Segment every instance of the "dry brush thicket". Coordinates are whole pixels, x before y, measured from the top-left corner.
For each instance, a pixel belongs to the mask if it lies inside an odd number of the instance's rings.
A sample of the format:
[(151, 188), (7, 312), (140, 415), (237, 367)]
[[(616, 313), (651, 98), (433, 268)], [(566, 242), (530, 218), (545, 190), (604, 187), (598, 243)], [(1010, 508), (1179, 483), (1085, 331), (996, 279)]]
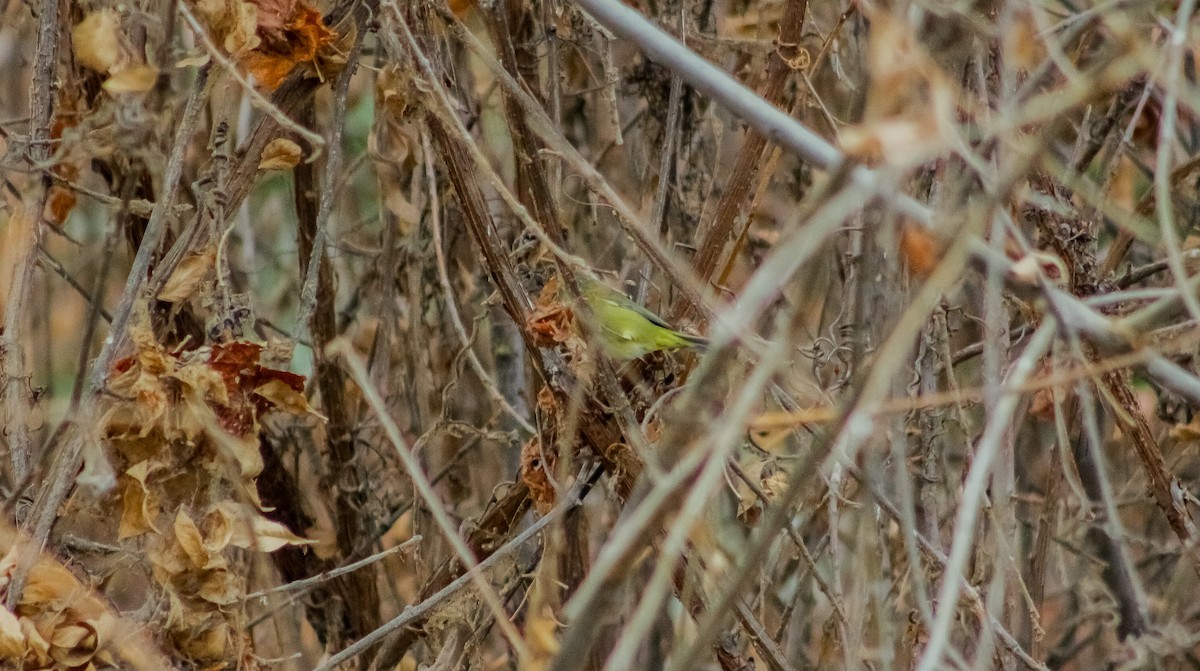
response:
[[(1062, 669), (1200, 667), (1197, 409), (1200, 129), (1195, 0), (977, 3), (658, 0), (334, 0), (319, 6), (301, 0), (9, 0), (0, 23), (0, 221), (3, 225), (0, 433), (0, 668), (387, 669)], [(613, 362), (592, 339), (576, 278), (592, 270), (684, 331), (708, 335), (710, 346)]]

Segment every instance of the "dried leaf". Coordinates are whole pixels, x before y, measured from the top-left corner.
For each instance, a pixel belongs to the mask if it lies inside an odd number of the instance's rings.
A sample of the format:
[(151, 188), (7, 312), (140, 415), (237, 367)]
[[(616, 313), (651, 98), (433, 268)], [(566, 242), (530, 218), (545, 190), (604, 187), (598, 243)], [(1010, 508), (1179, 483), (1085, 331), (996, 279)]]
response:
[(158, 512), (156, 502), (152, 502), (152, 496), (146, 487), (145, 480), (149, 471), (149, 461), (143, 461), (126, 470), (123, 490), (121, 495), (123, 508), (119, 525), (118, 538), (122, 540), (152, 531), (158, 531), (153, 524)]
[(76, 63), (102, 74), (106, 74), (127, 59), (120, 40), (120, 20), (116, 11), (107, 8), (88, 14), (72, 31), (72, 42)]
[(204, 576), (196, 593), (201, 599), (217, 605), (230, 605), (240, 600), (245, 593), (244, 581), (227, 570), (222, 569), (208, 572)]
[(557, 275), (551, 277), (542, 290), (528, 319), (528, 326), (539, 346), (550, 347), (556, 344), (565, 343), (577, 338), (572, 311), (559, 300), (558, 291), (559, 283)]
[(208, 64), (211, 59), (210, 55), (206, 53), (181, 59), (174, 64), (176, 68), (202, 67)]
[(1070, 278), (1066, 265), (1059, 257), (1051, 253), (1034, 251), (1017, 260), (1010, 268), (1006, 276), (1010, 281), (1032, 286), (1038, 285), (1039, 277), (1043, 276), (1056, 285), (1062, 287), (1069, 284)]
[(216, 249), (210, 246), (202, 251), (189, 253), (180, 262), (170, 276), (157, 296), (158, 300), (170, 303), (178, 303), (190, 297), (204, 280), (208, 278), (214, 267), (216, 256)]
[(267, 35), (268, 39), (285, 37), (280, 34), (290, 18), (295, 13), (296, 5), (296, 0), (251, 0), (257, 8), (257, 25), (260, 32)]
[[(230, 647), (230, 627), (228, 623), (214, 616), (210, 616), (205, 618), (187, 622), (185, 627), (178, 627), (182, 630), (177, 634), (179, 650), (184, 654), (194, 659), (209, 660), (219, 660), (225, 657)], [(183, 636), (184, 631), (191, 636)]]
[(302, 154), (301, 147), (295, 142), (287, 138), (276, 138), (265, 147), (259, 165), (259, 170), (289, 170), (299, 164)]
[(927, 278), (936, 268), (942, 256), (941, 247), (932, 233), (929, 229), (916, 223), (905, 222), (901, 224), (900, 235), (900, 250), (904, 261), (908, 269), (918, 277)]
[(56, 185), (51, 187), (48, 193), (44, 215), (50, 223), (59, 226), (64, 222), (77, 203), (75, 192), (67, 188)]
[(64, 667), (78, 667), (88, 662), (95, 653), (96, 643), (94, 632), (90, 628), (77, 624), (72, 624), (56, 628), (50, 637), (51, 650), (49, 655), (59, 664)]
[(245, 54), (239, 61), (264, 89), (273, 90), (284, 80), (297, 65), (315, 64), (318, 52), (334, 42), (335, 33), (325, 26), (320, 12), (302, 3), (296, 3), (293, 13), (281, 27), (265, 34), (259, 47)]
[(475, 0), (449, 0), (449, 9), (460, 19), (464, 18), (468, 12), (475, 4)]
[(558, 625), (551, 610), (546, 606), (539, 614), (530, 616), (526, 622), (525, 637), (532, 658), (527, 666), (532, 671), (549, 668), (550, 663), (562, 648), (558, 635)]
[(158, 69), (148, 65), (138, 65), (119, 71), (108, 78), (101, 86), (104, 90), (113, 95), (129, 93), (144, 93), (150, 90), (155, 85), (158, 75)]
[(1018, 10), (1009, 17), (1007, 30), (1002, 31), (1003, 47), (1002, 52), (1012, 67), (1023, 70), (1030, 70), (1045, 60), (1047, 56), (1046, 48), (1039, 33), (1039, 29), (1032, 15), (1027, 10)]
[(549, 513), (556, 501), (556, 491), (546, 469), (546, 460), (553, 460), (553, 453), (545, 454), (541, 447), (541, 440), (535, 435), (522, 446), (520, 464), (520, 471), (522, 479), (530, 491), (530, 496), (537, 511), (543, 515)]
[(283, 380), (273, 379), (254, 389), (254, 393), (271, 402), (276, 409), (298, 415), (311, 414), (317, 414), (307, 402), (305, 395)]
[(236, 0), (199, 0), (195, 5), (195, 11), (208, 28), (215, 41), (222, 46), (228, 55), (237, 58), (260, 45), (261, 41), (257, 34), (257, 7), (253, 4)]
[(18, 618), (6, 607), (0, 605), (0, 658), (18, 659), (23, 655), (25, 648), (25, 638)]
[(312, 545), (314, 541), (298, 536), (282, 524), (266, 518), (247, 507), (230, 502), (223, 502), (216, 507), (231, 520), (232, 536), (229, 543), (237, 547), (265, 552), (273, 552), (287, 545), (299, 546)]
[(177, 512), (173, 528), (176, 542), (195, 568), (203, 569), (209, 567), (210, 556), (204, 545), (203, 536), (193, 520), (182, 509)]

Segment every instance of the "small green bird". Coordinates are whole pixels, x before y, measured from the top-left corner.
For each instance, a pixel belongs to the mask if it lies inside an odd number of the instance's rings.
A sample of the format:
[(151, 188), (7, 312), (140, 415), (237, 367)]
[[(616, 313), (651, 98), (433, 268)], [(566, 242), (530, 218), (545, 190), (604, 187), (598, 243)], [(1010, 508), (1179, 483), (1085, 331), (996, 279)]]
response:
[(576, 275), (582, 298), (587, 304), (596, 322), (597, 335), (606, 353), (616, 361), (628, 361), (639, 358), (651, 352), (689, 348), (703, 349), (709, 342), (706, 338), (687, 334), (673, 329), (661, 318), (633, 301), (621, 292), (611, 288), (597, 280), (580, 273)]

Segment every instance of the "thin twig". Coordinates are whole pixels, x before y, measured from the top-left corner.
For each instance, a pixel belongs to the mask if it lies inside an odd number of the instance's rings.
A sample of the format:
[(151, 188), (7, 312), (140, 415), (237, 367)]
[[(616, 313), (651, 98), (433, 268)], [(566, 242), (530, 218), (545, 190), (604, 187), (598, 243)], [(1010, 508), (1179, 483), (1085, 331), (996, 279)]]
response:
[[(19, 482), (25, 480), (33, 464), (29, 374), (26, 369), (25, 349), (29, 341), (29, 304), (38, 249), (42, 238), (42, 215), (48, 196), (49, 181), (43, 176), (37, 197), (29, 199), (22, 213), (9, 219), (9, 227), (22, 231), (13, 261), (11, 281), (6, 299), (3, 331), (0, 335), (0, 360), (3, 366), (2, 408), (13, 480)], [(38, 24), (34, 71), (30, 87), (30, 136), (29, 157), (34, 166), (43, 166), (50, 158), (51, 125), (56, 103), (60, 13), (58, 0), (42, 0), (38, 5)], [(8, 605), (17, 603), (10, 595)]]

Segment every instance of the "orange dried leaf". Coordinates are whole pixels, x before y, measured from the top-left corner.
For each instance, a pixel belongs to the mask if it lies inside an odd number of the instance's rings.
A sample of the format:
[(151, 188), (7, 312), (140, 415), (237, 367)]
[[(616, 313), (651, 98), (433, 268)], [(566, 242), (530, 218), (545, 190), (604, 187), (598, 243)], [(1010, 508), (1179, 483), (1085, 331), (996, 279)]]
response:
[(544, 460), (553, 460), (553, 455), (545, 455), (542, 449), (541, 442), (537, 437), (533, 437), (524, 444), (521, 451), (520, 471), (522, 479), (530, 490), (530, 496), (537, 511), (543, 515), (548, 514), (556, 502), (556, 492), (546, 470), (547, 465)]
[(47, 221), (55, 225), (61, 225), (78, 202), (74, 191), (57, 185), (51, 187), (48, 193), (44, 215)]
[(533, 310), (528, 319), (528, 328), (535, 338), (536, 344), (543, 347), (551, 347), (556, 344), (568, 342), (576, 336), (573, 326), (573, 312), (558, 299), (558, 279), (555, 275), (544, 286), (537, 299)]
[(292, 14), (282, 27), (262, 36), (263, 40), (259, 47), (242, 56), (241, 63), (263, 88), (273, 91), (297, 65), (315, 63), (318, 52), (333, 43), (335, 33), (324, 25), (320, 12), (302, 3), (297, 3)]
[(942, 256), (941, 247), (930, 230), (920, 225), (905, 222), (901, 227), (900, 236), (900, 249), (902, 257), (909, 270), (917, 276), (924, 278), (932, 274)]
[(464, 18), (468, 12), (475, 4), (474, 0), (449, 0), (449, 9), (460, 19)]

